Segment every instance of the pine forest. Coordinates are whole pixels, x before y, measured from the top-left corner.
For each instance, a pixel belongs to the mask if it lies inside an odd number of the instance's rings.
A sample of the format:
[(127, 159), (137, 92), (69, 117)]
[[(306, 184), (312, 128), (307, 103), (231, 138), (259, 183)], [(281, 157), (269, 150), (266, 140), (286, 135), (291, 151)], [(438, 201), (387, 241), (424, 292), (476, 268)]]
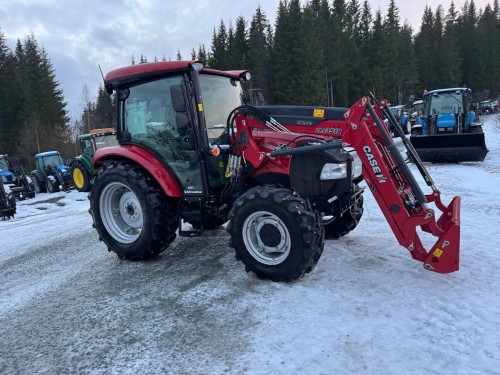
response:
[[(267, 103), (324, 106), (349, 106), (360, 97), (372, 92), (379, 98), (387, 98), (393, 104), (410, 104), (410, 97), (418, 98), (422, 91), (450, 87), (470, 87), (478, 100), (500, 96), (500, 11), (499, 0), (495, 0), (483, 9), (477, 8), (473, 0), (467, 2), (459, 9), (453, 2), (448, 10), (439, 5), (433, 9), (427, 6), (422, 14), (419, 29), (415, 30), (406, 22), (395, 1), (391, 0), (386, 12), (373, 11), (368, 1), (346, 0), (287, 0), (279, 3), (274, 24), (270, 23), (266, 14), (258, 7), (251, 18), (239, 17), (235, 20), (222, 20), (214, 26), (210, 48), (200, 43), (184, 59), (202, 60), (207, 67), (223, 70), (248, 69), (252, 75), (251, 85), (264, 91)], [(84, 108), (78, 119), (70, 120), (66, 103), (48, 52), (41, 47), (34, 34), (18, 41), (13, 51), (8, 46), (0, 25), (0, 152), (20, 157), (27, 168), (32, 168), (34, 155), (40, 151), (59, 150), (67, 157), (72, 157), (77, 151), (75, 144), (76, 135), (88, 133), (91, 129), (114, 126), (115, 112), (113, 99), (100, 87), (94, 98), (82, 81)], [(141, 55), (138, 63), (148, 63), (148, 57)], [(179, 60), (183, 59), (179, 50), (173, 58)], [(136, 63), (131, 50), (131, 65)], [(155, 56), (149, 61), (159, 61)]]

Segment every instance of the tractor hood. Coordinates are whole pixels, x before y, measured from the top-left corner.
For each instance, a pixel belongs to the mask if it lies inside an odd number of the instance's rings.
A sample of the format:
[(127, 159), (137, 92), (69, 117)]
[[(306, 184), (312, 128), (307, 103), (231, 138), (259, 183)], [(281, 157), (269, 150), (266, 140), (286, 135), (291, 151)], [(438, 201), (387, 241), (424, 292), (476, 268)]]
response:
[(7, 170), (0, 170), (0, 175), (3, 181), (6, 182), (13, 182), (14, 180), (14, 178), (13, 173)]
[(59, 173), (60, 172), (62, 175), (67, 176), (65, 175), (70, 175), (70, 167), (65, 165), (59, 164), (61, 165), (57, 165), (57, 167), (56, 167)]

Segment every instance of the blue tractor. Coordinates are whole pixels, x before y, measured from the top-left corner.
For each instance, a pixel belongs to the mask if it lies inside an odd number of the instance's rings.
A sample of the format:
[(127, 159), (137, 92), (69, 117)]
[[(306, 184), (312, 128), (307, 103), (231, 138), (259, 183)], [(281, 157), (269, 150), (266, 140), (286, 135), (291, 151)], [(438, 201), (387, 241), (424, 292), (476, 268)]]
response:
[(9, 157), (6, 155), (0, 155), (0, 177), (2, 180), (4, 185), (8, 186), (10, 191), (14, 194), (16, 200), (22, 200), (35, 197), (35, 190), (31, 180), (25, 173), (20, 159), (16, 157)]
[(411, 143), (423, 162), (456, 163), (464, 161), (483, 161), (488, 152), (482, 127), (472, 107), (471, 90), (467, 88), (449, 88), (430, 91), (423, 95), (424, 105), (423, 113), (419, 118), (419, 124), (413, 126), (410, 138)]
[(71, 170), (69, 166), (65, 165), (61, 154), (57, 151), (49, 151), (35, 155), (35, 161), (36, 169), (32, 171), (31, 176), (35, 189), (36, 193), (40, 193), (47, 192), (52, 193), (62, 190), (67, 192), (73, 188), (71, 174)]
[[(408, 112), (404, 105), (398, 105), (396, 106), (390, 106), (389, 109), (392, 113), (405, 134), (410, 134), (412, 126)], [(395, 130), (391, 128), (392, 126), (390, 121), (387, 121), (390, 130), (392, 134), (399, 134)]]

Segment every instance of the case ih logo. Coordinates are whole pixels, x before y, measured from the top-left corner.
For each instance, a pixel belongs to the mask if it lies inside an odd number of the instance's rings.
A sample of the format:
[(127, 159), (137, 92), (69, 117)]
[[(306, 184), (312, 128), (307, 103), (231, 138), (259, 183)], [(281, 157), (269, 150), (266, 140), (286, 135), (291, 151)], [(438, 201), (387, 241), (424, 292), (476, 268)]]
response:
[(363, 149), (368, 160), (377, 179), (379, 183), (385, 183), (388, 179), (383, 175), (378, 163), (373, 154), (370, 147), (368, 146), (364, 146)]

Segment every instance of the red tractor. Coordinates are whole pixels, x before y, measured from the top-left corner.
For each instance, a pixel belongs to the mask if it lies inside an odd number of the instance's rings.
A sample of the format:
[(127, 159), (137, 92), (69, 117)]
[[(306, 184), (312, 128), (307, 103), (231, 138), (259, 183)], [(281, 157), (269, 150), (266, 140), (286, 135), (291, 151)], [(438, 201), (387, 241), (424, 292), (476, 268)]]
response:
[[(401, 133), (401, 138), (432, 192), (425, 196), (398, 150), (382, 118), (387, 117), (395, 128), (401, 131), (385, 100), (377, 102), (375, 98), (363, 97), (349, 108), (282, 106), (250, 106), (250, 96), (244, 87), (251, 75), (246, 71), (219, 71), (205, 68), (198, 61), (177, 61), (142, 64), (113, 70), (105, 76), (105, 86), (108, 93), (116, 93), (118, 114), (117, 135), (119, 145), (97, 150), (93, 160), (96, 171), (89, 197), (94, 226), (107, 247), (121, 258), (136, 260), (151, 258), (162, 252), (174, 241), (176, 234), (190, 236), (220, 227), (228, 220), (227, 229), (237, 258), (260, 278), (289, 281), (311, 271), (321, 257), (325, 239), (341, 237), (355, 228), (363, 212), (363, 190), (359, 185), (363, 178), (376, 199), (398, 240), (426, 269), (441, 273), (455, 272), (459, 268), (460, 198), (456, 196), (447, 207), (441, 202), (440, 194), (411, 145)], [(418, 227), (438, 238), (429, 252), (424, 247), (417, 232)], [(353, 148), (362, 164), (362, 174), (356, 174), (354, 159), (344, 147)], [(429, 206), (432, 201), (443, 214), (438, 218)]]

